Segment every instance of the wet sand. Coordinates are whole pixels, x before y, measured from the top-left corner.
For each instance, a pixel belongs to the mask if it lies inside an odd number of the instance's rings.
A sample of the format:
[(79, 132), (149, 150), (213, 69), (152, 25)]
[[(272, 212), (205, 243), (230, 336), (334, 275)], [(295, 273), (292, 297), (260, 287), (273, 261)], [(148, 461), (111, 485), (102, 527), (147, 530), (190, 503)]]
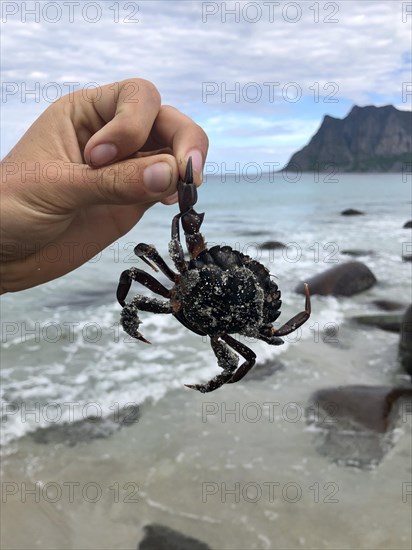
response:
[[(396, 443), (378, 467), (369, 470), (337, 465), (316, 452), (313, 431), (307, 427), (303, 411), (312, 392), (330, 384), (332, 377), (335, 384), (388, 382), (395, 374), (373, 366), (373, 349), (366, 347), (363, 357), (344, 347), (334, 349), (334, 365), (327, 361), (323, 345), (305, 342), (305, 363), (291, 346), (284, 368), (264, 380), (252, 380), (227, 387), (206, 396), (183, 388), (171, 391), (157, 403), (144, 403), (138, 420), (107, 437), (70, 446), (60, 443), (40, 444), (28, 435), (12, 445), (3, 459), (2, 476), (1, 547), (5, 549), (136, 549), (146, 523), (161, 523), (204, 542), (214, 549), (401, 549), (411, 548), (411, 414), (397, 428)], [(388, 348), (388, 357), (393, 356), (396, 337), (391, 335), (393, 346)]]

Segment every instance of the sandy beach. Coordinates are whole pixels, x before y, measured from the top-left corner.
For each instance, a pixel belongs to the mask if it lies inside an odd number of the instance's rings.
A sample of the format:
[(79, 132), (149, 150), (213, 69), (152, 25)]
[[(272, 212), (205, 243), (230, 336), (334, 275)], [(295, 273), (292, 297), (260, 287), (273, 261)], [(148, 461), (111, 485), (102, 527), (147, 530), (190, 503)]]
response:
[[(406, 415), (398, 425), (395, 445), (377, 468), (365, 470), (337, 465), (316, 451), (313, 431), (307, 427), (304, 411), (310, 391), (319, 386), (319, 380), (326, 379), (331, 368), (320, 345), (307, 345), (305, 366), (299, 363), (292, 349), (286, 366), (263, 380), (252, 380), (206, 396), (182, 388), (169, 392), (156, 404), (142, 404), (139, 420), (107, 437), (71, 445), (60, 443), (37, 444), (30, 435), (18, 441), (3, 462), (2, 549), (67, 549), (101, 548), (136, 549), (146, 524), (157, 523), (169, 526), (219, 549), (347, 548), (408, 549), (411, 543), (410, 506), (410, 484), (411, 415)], [(339, 349), (336, 354), (342, 380), (358, 382), (357, 370), (364, 359), (371, 358), (373, 352), (365, 350), (365, 357), (355, 360), (347, 349)], [(382, 374), (379, 380), (388, 382), (388, 374)], [(368, 382), (367, 375), (360, 382)]]

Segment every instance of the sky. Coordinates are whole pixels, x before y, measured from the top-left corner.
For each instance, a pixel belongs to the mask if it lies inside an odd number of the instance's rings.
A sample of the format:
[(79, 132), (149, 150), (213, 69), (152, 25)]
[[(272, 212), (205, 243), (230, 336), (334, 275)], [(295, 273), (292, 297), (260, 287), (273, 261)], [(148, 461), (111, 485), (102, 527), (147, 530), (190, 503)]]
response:
[(412, 95), (411, 52), (412, 2), (388, 0), (376, 1), (268, 1), (206, 2), (186, 0), (101, 1), (73, 0), (32, 2), (2, 0), (1, 5), (1, 64), (2, 90), (1, 113), (1, 157), (5, 155), (38, 116), (57, 98), (75, 89), (85, 89), (138, 76), (152, 81), (160, 92), (163, 103), (173, 105), (190, 116), (206, 130), (210, 140), (207, 169), (209, 173), (227, 171), (255, 163), (260, 166), (283, 166), (294, 152), (304, 146), (319, 127), (325, 114), (340, 118), (346, 116), (353, 106), (392, 104), (403, 110), (410, 110)]

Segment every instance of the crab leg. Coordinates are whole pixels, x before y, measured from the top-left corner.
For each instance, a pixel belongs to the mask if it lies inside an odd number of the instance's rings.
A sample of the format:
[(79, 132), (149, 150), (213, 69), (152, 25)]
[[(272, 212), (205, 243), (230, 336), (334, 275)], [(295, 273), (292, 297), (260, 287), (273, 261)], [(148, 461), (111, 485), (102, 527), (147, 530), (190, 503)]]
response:
[[(197, 189), (193, 179), (192, 158), (190, 157), (187, 165), (184, 179), (178, 182), (178, 198), (180, 211), (180, 215), (176, 216), (172, 223), (172, 239), (180, 218), (181, 224), (185, 234), (188, 250), (191, 257), (194, 258), (202, 251), (206, 249), (206, 245), (204, 241), (203, 237), (199, 231), (204, 218), (204, 213), (198, 213), (193, 208), (197, 201)], [(177, 240), (179, 238), (177, 230)]]
[(245, 360), (235, 372), (231, 378), (227, 383), (233, 383), (237, 382), (243, 378), (250, 370), (254, 365), (256, 361), (256, 354), (249, 348), (232, 337), (228, 335), (223, 335), (222, 338), (238, 353), (243, 356)]
[(188, 161), (184, 179), (178, 182), (178, 197), (180, 212), (172, 219), (171, 234), (171, 240), (169, 246), (169, 252), (178, 272), (183, 273), (188, 270), (188, 265), (184, 258), (183, 248), (180, 240), (179, 221), (183, 228), (189, 253), (192, 258), (196, 257), (206, 246), (203, 237), (199, 232), (200, 227), (204, 218), (204, 214), (199, 214), (193, 209), (193, 205), (197, 202), (197, 190), (193, 180), (192, 158), (190, 157)]
[[(177, 276), (169, 267), (160, 255), (154, 246), (143, 243), (139, 243), (134, 249), (135, 255), (157, 272), (159, 267), (161, 272), (173, 282), (176, 282)], [(156, 265), (154, 265), (148, 260), (150, 260)]]
[(293, 332), (298, 328), (304, 324), (309, 318), (311, 313), (311, 307), (309, 289), (308, 285), (305, 282), (305, 297), (306, 295), (305, 304), (305, 310), (299, 313), (293, 317), (278, 329), (273, 329), (273, 336), (284, 336), (289, 334)]
[(133, 280), (137, 281), (147, 288), (160, 295), (167, 298), (170, 298), (170, 290), (163, 286), (162, 284), (149, 274), (142, 270), (133, 267), (124, 271), (123, 271), (120, 277), (117, 293), (117, 299), (121, 306), (125, 307), (125, 300), (130, 289)]
[(231, 351), (228, 345), (223, 342), (216, 336), (211, 338), (211, 346), (214, 352), (218, 362), (218, 364), (223, 370), (223, 372), (215, 377), (205, 384), (197, 384), (193, 385), (185, 384), (187, 388), (195, 389), (203, 393), (207, 393), (215, 390), (220, 387), (231, 379), (235, 370), (237, 367), (239, 359), (237, 355)]
[(183, 248), (180, 241), (179, 225), (179, 221), (181, 217), (180, 213), (173, 217), (172, 223), (171, 240), (169, 244), (169, 253), (176, 267), (180, 273), (186, 272), (188, 268), (187, 263), (184, 258)]
[(141, 323), (141, 322), (138, 316), (138, 310), (146, 311), (156, 313), (164, 313), (169, 314), (173, 312), (170, 303), (153, 298), (140, 295), (136, 295), (131, 302), (124, 307), (121, 314), (121, 324), (126, 333), (133, 337), (146, 343), (151, 343), (146, 339), (145, 339), (138, 329)]

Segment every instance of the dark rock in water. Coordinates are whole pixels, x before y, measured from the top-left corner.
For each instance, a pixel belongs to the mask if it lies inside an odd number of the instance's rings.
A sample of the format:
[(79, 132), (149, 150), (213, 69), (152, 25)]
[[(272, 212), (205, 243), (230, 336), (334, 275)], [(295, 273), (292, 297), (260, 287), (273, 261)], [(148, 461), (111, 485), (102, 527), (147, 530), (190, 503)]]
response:
[(29, 434), (32, 439), (37, 443), (42, 444), (54, 444), (61, 443), (71, 447), (82, 442), (90, 442), (95, 439), (107, 438), (123, 427), (135, 424), (140, 418), (140, 409), (138, 405), (131, 405), (118, 411), (114, 410), (110, 416), (106, 417), (87, 417), (71, 423), (54, 423), (46, 427), (39, 428), (34, 432)]
[(358, 386), (346, 386), (321, 389), (313, 394), (306, 409), (307, 422), (317, 428), (315, 435), (315, 444), (319, 453), (327, 457), (338, 464), (363, 468), (369, 468), (378, 465), (394, 444), (394, 430), (400, 422), (401, 402), (406, 400), (408, 407), (412, 404), (412, 387)]
[[(376, 282), (376, 278), (366, 265), (357, 261), (353, 261), (337, 265), (328, 270), (313, 277), (306, 281), (308, 283), (311, 295), (320, 294), (318, 295), (350, 296), (371, 288)], [(303, 281), (296, 287), (295, 291), (300, 294), (305, 294)]]
[(341, 212), (341, 215), (345, 216), (349, 216), (364, 215), (364, 212), (354, 209), (350, 208), (348, 209), (346, 209)]
[(91, 305), (95, 306), (107, 304), (115, 301), (115, 295), (113, 291), (113, 286), (108, 287), (102, 287), (85, 291), (79, 291), (74, 294), (62, 294), (59, 296), (55, 296), (45, 303), (44, 306), (47, 309), (63, 308), (68, 309), (81, 309)]
[(412, 377), (412, 303), (405, 312), (401, 322), (401, 333), (399, 345), (399, 355), (398, 355), (400, 363), (404, 370)]
[(382, 299), (381, 300), (377, 299), (378, 300), (373, 300), (371, 303), (377, 307), (383, 310), (388, 311), (395, 311), (404, 310), (406, 306), (402, 303), (390, 300), (386, 300)]
[(282, 249), (286, 247), (286, 245), (281, 242), (277, 241), (266, 241), (261, 245), (261, 249), (266, 250)]
[(253, 237), (259, 237), (267, 235), (268, 232), (267, 231), (259, 230), (247, 230), (245, 231), (240, 231), (240, 234)]
[(410, 220), (404, 224), (403, 228), (412, 228), (412, 220)]
[(267, 378), (271, 376), (275, 373), (284, 369), (284, 365), (279, 361), (275, 359), (276, 360), (269, 360), (262, 363), (257, 363), (248, 373), (241, 381), (246, 382), (254, 380), (262, 380)]
[(136, 550), (211, 550), (210, 546), (194, 538), (185, 535), (175, 530), (163, 525), (157, 524), (152, 524), (144, 526), (145, 535)]
[(322, 341), (327, 344), (340, 349), (348, 349), (347, 344), (342, 343), (339, 337), (339, 325), (331, 322), (326, 324), (321, 334)]
[(393, 313), (391, 314), (365, 315), (357, 316), (352, 317), (351, 319), (361, 324), (378, 328), (388, 331), (393, 332), (399, 333), (401, 328), (402, 313), (395, 314)]
[(375, 251), (371, 250), (351, 249), (345, 249), (340, 251), (340, 253), (344, 255), (348, 255), (356, 257), (363, 256), (373, 256), (376, 254)]
[(402, 261), (405, 262), (412, 262), (412, 254), (406, 254), (402, 255)]

